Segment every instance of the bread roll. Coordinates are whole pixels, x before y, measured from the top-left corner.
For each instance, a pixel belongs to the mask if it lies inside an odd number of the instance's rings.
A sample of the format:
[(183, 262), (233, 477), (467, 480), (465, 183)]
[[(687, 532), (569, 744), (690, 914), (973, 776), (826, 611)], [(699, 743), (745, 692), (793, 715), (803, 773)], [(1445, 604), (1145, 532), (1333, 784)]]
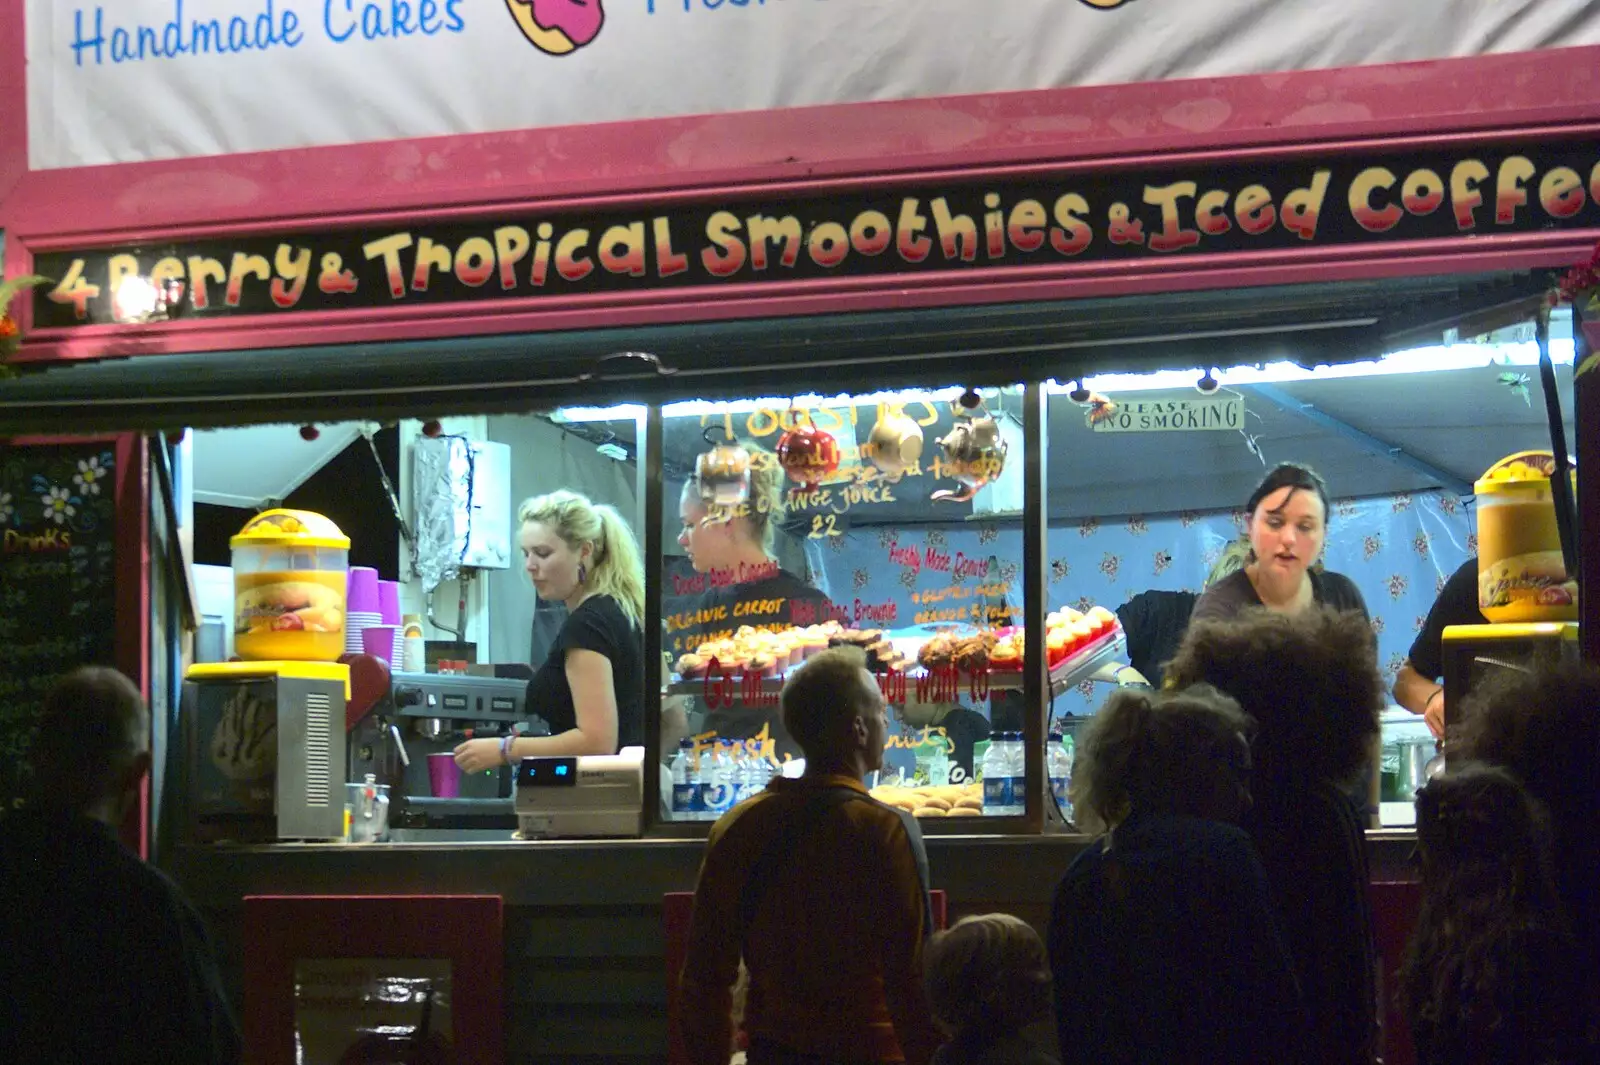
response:
[(912, 810), (913, 815), (918, 818), (923, 818), (944, 817), (948, 816), (948, 811), (936, 806), (919, 806)]

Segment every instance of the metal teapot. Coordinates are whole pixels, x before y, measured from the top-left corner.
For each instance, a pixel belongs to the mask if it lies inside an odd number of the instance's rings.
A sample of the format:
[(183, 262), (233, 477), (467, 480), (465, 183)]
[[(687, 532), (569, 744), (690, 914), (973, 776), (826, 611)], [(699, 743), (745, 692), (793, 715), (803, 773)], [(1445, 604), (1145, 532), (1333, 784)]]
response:
[(949, 474), (964, 486), (960, 491), (940, 490), (932, 495), (934, 501), (969, 502), (979, 489), (998, 478), (1003, 471), (1009, 447), (1002, 437), (996, 419), (988, 413), (979, 399), (976, 403), (963, 402), (975, 397), (967, 396), (951, 406), (957, 422), (947, 434), (937, 441), (943, 450)]
[[(696, 465), (696, 478), (702, 502), (708, 507), (728, 511), (730, 518), (732, 510), (750, 499), (752, 459), (750, 453), (730, 435), (724, 444), (716, 444), (698, 457)], [(707, 435), (707, 444), (712, 443)]]
[(888, 407), (880, 416), (869, 436), (867, 451), (871, 463), (887, 477), (898, 478), (919, 461), (924, 447), (924, 434), (921, 426), (901, 409)]

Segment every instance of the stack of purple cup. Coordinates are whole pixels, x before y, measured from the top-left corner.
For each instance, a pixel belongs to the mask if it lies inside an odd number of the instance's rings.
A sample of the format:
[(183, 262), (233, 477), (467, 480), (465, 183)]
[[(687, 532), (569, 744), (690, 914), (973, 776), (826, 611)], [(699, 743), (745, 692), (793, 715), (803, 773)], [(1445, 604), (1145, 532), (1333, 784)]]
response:
[(393, 627), (392, 645), (385, 657), (393, 669), (397, 669), (403, 661), (403, 633), (398, 582), (379, 579), (379, 596), (381, 624), (387, 627)]
[(378, 573), (375, 568), (356, 566), (350, 568), (348, 579), (346, 637), (345, 651), (354, 654), (364, 653), (366, 649), (363, 633), (365, 629), (383, 624), (380, 601)]

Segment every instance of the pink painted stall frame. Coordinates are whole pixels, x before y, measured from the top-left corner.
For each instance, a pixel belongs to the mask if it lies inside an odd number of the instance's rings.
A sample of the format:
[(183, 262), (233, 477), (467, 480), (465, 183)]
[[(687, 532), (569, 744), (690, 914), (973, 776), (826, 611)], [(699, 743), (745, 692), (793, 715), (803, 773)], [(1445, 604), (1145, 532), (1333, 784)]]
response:
[[(1257, 162), (1526, 138), (1600, 138), (1600, 46), (1316, 71), (807, 108), (397, 141), (43, 172), (26, 171), (26, 108), (0, 112), (0, 222), (9, 236), (8, 273), (27, 271), (34, 251), (156, 240), (474, 218), (523, 212), (643, 205), (797, 192), (839, 193), (908, 181), (1114, 171), (1144, 165)], [(1540, 266), (1564, 262), (1595, 242), (1595, 229), (1543, 233), (1154, 259), (928, 272), (908, 277), (845, 278), (496, 301), (295, 314), (290, 321), (268, 317), (37, 331), (20, 357), (28, 361), (608, 327), (965, 303), (1004, 302)], [(21, 4), (0, 7), (0, 91), (19, 101), (25, 89)]]

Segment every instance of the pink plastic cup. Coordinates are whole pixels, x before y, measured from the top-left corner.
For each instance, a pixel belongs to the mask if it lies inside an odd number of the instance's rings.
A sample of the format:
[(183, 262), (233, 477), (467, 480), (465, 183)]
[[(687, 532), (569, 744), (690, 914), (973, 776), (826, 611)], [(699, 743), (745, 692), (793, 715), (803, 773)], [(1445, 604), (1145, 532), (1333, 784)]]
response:
[(390, 662), (394, 646), (394, 638), (398, 627), (391, 625), (378, 625), (367, 627), (361, 630), (361, 635), (363, 651), (368, 655), (382, 659), (386, 662)]
[(399, 588), (398, 582), (379, 579), (378, 583), (379, 611), (383, 624), (397, 626), (401, 623)]
[(381, 614), (378, 571), (370, 567), (355, 566), (348, 570), (347, 611), (354, 613)]
[(461, 774), (452, 752), (434, 753), (428, 755), (428, 766), (431, 789), (434, 797), (443, 798), (459, 798)]

